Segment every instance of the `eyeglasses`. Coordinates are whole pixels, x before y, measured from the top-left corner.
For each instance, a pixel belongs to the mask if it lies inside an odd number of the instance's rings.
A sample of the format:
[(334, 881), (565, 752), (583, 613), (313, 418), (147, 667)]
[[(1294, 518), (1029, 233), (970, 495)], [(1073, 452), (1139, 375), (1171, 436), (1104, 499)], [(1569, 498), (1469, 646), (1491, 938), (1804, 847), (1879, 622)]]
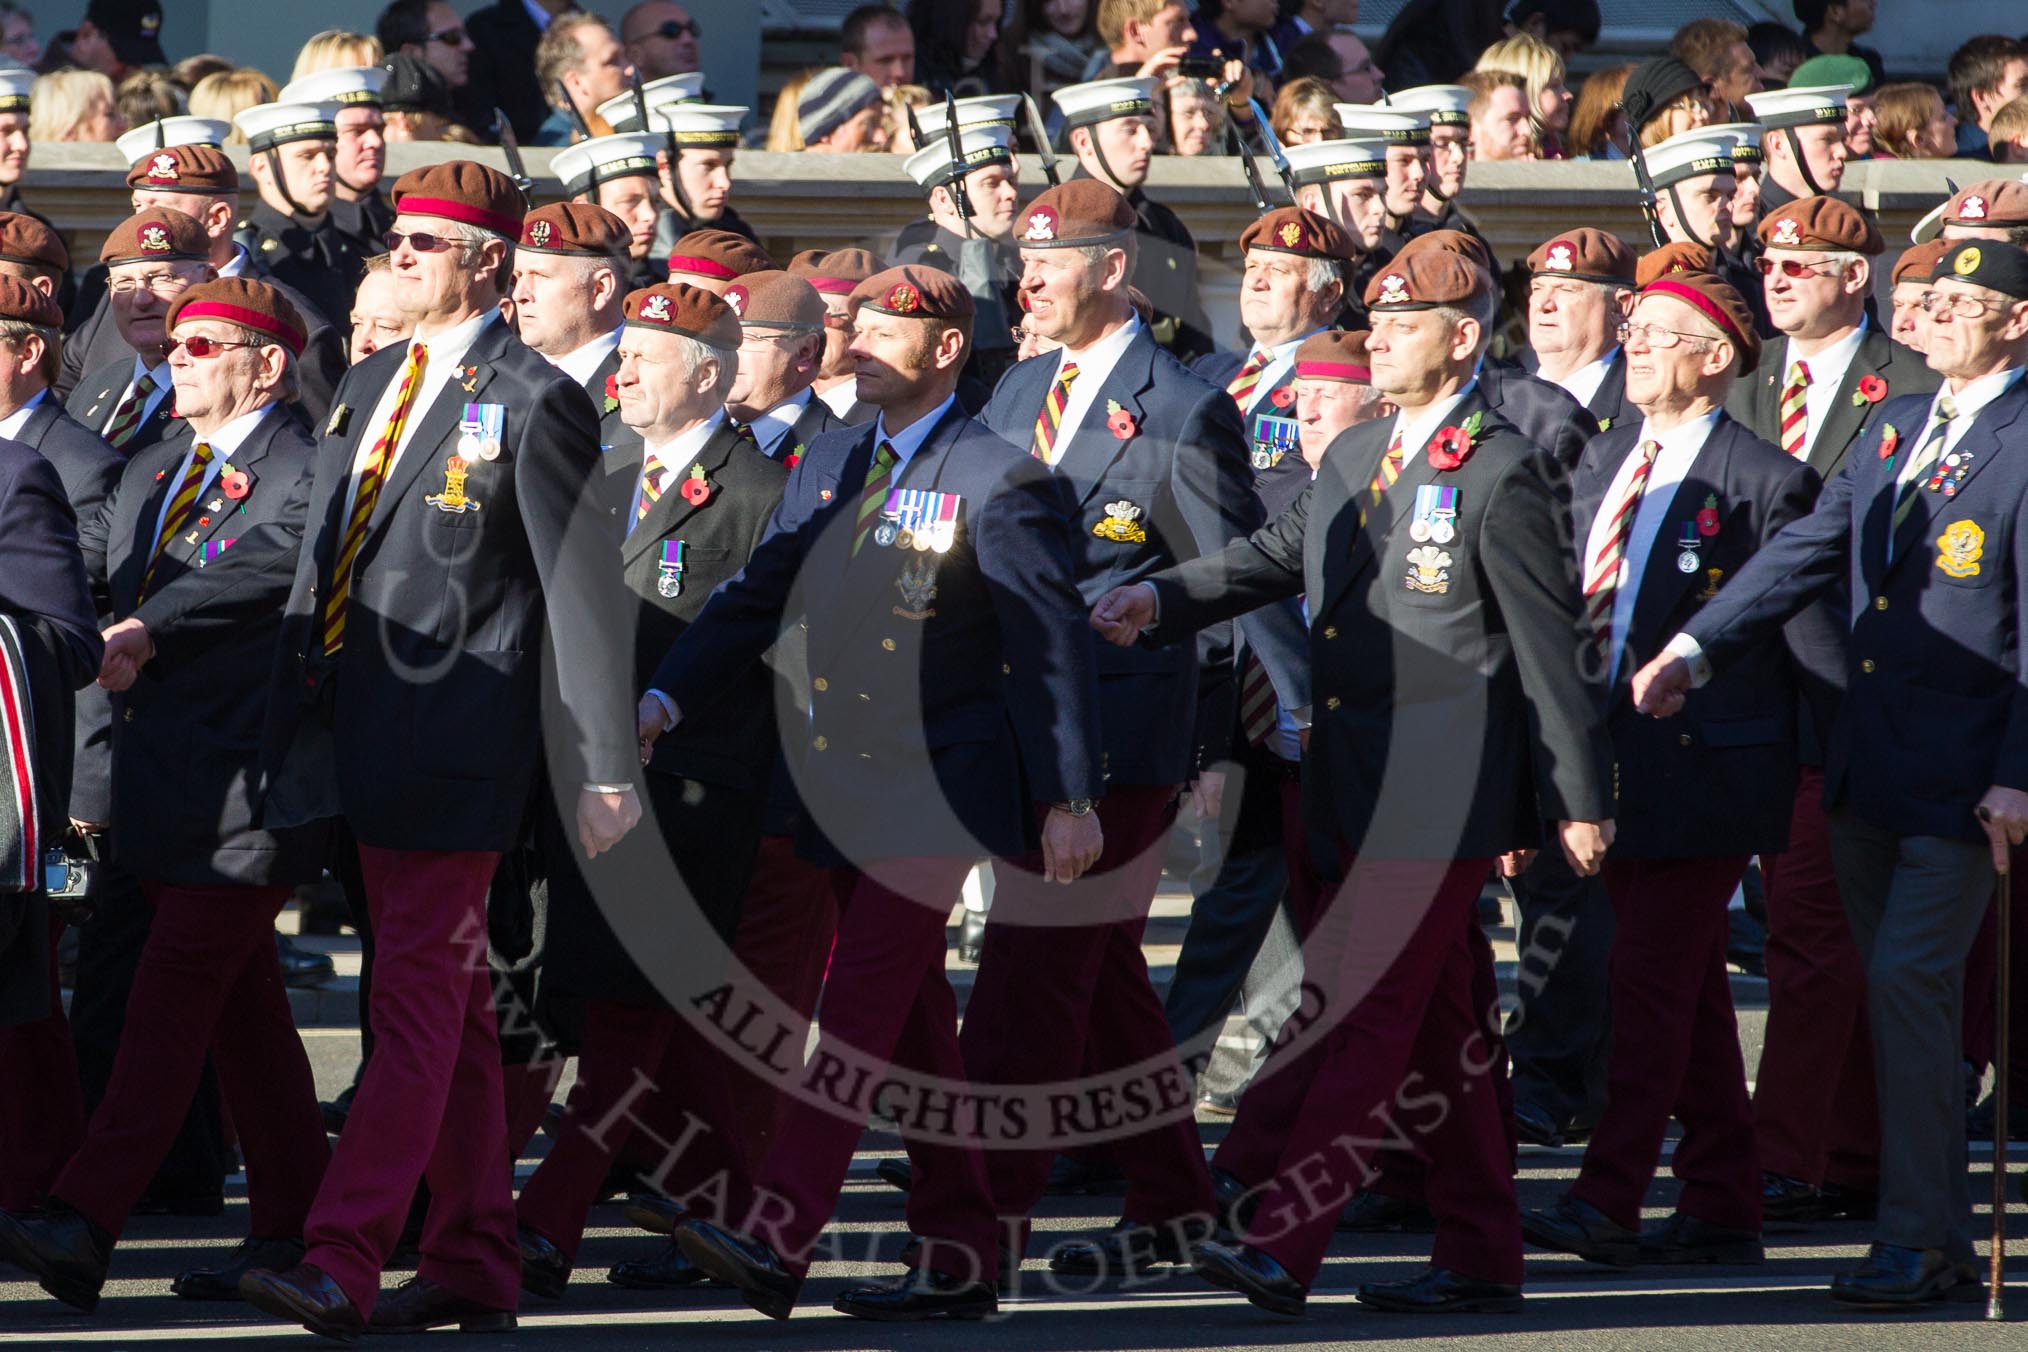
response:
[(226, 348), (255, 348), (264, 345), (256, 342), (219, 340), (200, 335), (193, 335), (186, 338), (172, 340), (168, 350), (173, 353), (179, 347), (185, 350), (192, 358), (205, 359), (220, 355)]
[(672, 41), (688, 36), (701, 38), (701, 25), (694, 19), (684, 21), (666, 21), (642, 36), (653, 36)]
[(1955, 316), (1974, 320), (2002, 307), (1962, 294), (1948, 294), (1936, 291), (1923, 293), (1919, 303), (1923, 311), (1933, 315), (1941, 311), (1946, 311)]
[(1621, 322), (1617, 327), (1617, 340), (1623, 345), (1637, 338), (1647, 347), (1653, 349), (1672, 349), (1685, 342), (1706, 346), (1711, 340), (1703, 335), (1694, 335), (1671, 330), (1655, 325)]
[(462, 26), (454, 26), (426, 34), (426, 40), (440, 43), (449, 46), (462, 46), (466, 40), (466, 32)]
[(1808, 263), (1793, 259), (1773, 260), (1763, 255), (1754, 260), (1757, 271), (1764, 277), (1772, 275), (1778, 268), (1784, 276), (1793, 279), (1813, 278), (1818, 276), (1837, 275), (1833, 265)]
[(389, 254), (397, 251), (405, 241), (412, 250), (418, 253), (426, 253), (455, 248), (462, 242), (454, 238), (423, 232), (405, 233), (389, 229), (383, 236), (383, 242)]
[(850, 333), (853, 329), (853, 321), (849, 315), (827, 314), (823, 322), (825, 327)]
[(108, 285), (108, 290), (113, 296), (130, 297), (141, 291), (147, 291), (158, 297), (168, 297), (179, 293), (193, 283), (189, 279), (173, 274), (159, 274), (147, 277), (114, 279)]

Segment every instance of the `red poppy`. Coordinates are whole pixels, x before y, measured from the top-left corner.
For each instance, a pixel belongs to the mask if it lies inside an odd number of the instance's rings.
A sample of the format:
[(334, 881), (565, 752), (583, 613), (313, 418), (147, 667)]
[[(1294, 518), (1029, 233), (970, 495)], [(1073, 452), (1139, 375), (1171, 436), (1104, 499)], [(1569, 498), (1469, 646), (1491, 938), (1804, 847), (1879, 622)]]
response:
[(706, 502), (712, 491), (711, 485), (703, 478), (690, 478), (681, 485), (681, 492), (685, 500), (693, 506), (699, 506)]
[(1474, 448), (1472, 438), (1462, 427), (1448, 426), (1439, 430), (1432, 438), (1428, 447), (1428, 458), (1432, 467), (1439, 471), (1448, 471), (1457, 469), (1468, 459)]
[(1123, 408), (1115, 406), (1107, 420), (1107, 427), (1117, 439), (1123, 441), (1131, 439), (1137, 433), (1137, 425), (1131, 413)]
[(1870, 404), (1879, 402), (1886, 397), (1888, 390), (1886, 382), (1877, 376), (1870, 374), (1862, 377), (1858, 383), (1858, 393)]
[(1898, 433), (1891, 423), (1883, 426), (1878, 453), (1879, 459), (1888, 460), (1892, 458), (1898, 448)]
[(220, 474), (220, 483), (226, 497), (235, 500), (243, 499), (249, 493), (250, 481), (243, 471), (228, 468)]
[(1278, 409), (1286, 409), (1294, 403), (1295, 396), (1293, 389), (1288, 386), (1282, 386), (1273, 390), (1269, 396), (1272, 406)]
[(1695, 523), (1698, 534), (1703, 537), (1715, 536), (1720, 530), (1721, 522), (1715, 495), (1707, 495), (1704, 506), (1696, 513)]
[(800, 463), (801, 455), (793, 452), (791, 452), (784, 457), (784, 462), (787, 468), (793, 469)]
[(609, 412), (614, 410), (618, 405), (617, 376), (613, 374), (607, 376), (604, 384), (605, 411)]

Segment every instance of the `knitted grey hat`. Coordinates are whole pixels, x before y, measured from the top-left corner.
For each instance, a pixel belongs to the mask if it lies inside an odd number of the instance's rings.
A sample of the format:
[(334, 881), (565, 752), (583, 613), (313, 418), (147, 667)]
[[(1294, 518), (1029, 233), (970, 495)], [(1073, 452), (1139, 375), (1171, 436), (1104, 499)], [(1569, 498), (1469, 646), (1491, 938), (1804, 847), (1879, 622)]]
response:
[(800, 132), (806, 145), (820, 140), (834, 131), (863, 109), (879, 102), (881, 97), (878, 85), (865, 74), (840, 66), (827, 68), (807, 81), (799, 94), (797, 106)]

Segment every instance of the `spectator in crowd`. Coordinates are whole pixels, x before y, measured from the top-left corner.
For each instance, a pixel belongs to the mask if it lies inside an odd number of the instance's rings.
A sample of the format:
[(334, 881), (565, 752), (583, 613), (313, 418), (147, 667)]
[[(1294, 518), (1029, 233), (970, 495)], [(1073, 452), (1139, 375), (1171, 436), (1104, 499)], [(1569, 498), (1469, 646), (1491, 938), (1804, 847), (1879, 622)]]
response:
[(159, 41), (164, 14), (157, 0), (92, 0), (69, 45), (68, 58), (74, 64), (103, 74), (116, 84), (140, 68), (166, 66), (168, 62)]
[(1224, 153), (1227, 146), (1225, 112), (1211, 87), (1203, 81), (1172, 74), (1165, 81), (1169, 150), (1173, 155), (1186, 156)]
[(1721, 120), (1735, 120), (1732, 112), (1744, 109), (1746, 96), (1762, 88), (1759, 66), (1744, 27), (1727, 19), (1707, 18), (1692, 21), (1676, 31), (1668, 50), (1709, 83), (1717, 107), (1712, 111)]
[(409, 53), (396, 53), (382, 63), (388, 75), (382, 90), (383, 135), (387, 141), (435, 141), (452, 139), (452, 129), (457, 126), (451, 92), (441, 73), (421, 58)]
[(1565, 142), (1569, 127), (1573, 99), (1566, 82), (1565, 62), (1549, 44), (1526, 34), (1518, 34), (1491, 45), (1481, 56), (1475, 68), (1485, 72), (1507, 72), (1525, 81), (1526, 102), (1539, 158), (1558, 159), (1566, 157)]
[[(21, 200), (20, 186), (31, 159), (30, 113), (32, 93), (36, 78), (24, 68), (0, 71), (0, 211), (33, 215)], [(67, 264), (62, 273), (67, 282), (70, 276)], [(39, 215), (36, 220), (48, 225)]]
[(141, 126), (158, 119), (182, 114), (185, 110), (186, 93), (165, 70), (143, 70), (130, 75), (118, 85), (115, 96), (115, 105), (125, 127)]
[(1993, 117), (1989, 127), (1989, 141), (1994, 162), (2004, 164), (2020, 164), (2028, 161), (2028, 96), (2012, 100), (2001, 108)]
[(916, 55), (915, 35), (907, 17), (887, 3), (872, 3), (859, 6), (847, 15), (841, 27), (840, 65), (866, 75), (885, 91), (914, 82)]
[(912, 110), (918, 121), (929, 115), (933, 104), (937, 102), (926, 87), (913, 84), (902, 84), (881, 90), (885, 107), (883, 122), (889, 152), (909, 155), (921, 148), (915, 144), (909, 125), (909, 115)]
[[(556, 18), (544, 33), (536, 49), (534, 60), (539, 87), (548, 94), (553, 109), (531, 141), (538, 145), (559, 146), (570, 144), (577, 121), (591, 117), (598, 105), (627, 91), (633, 72), (624, 48), (604, 18), (573, 12)], [(575, 107), (578, 116), (573, 118), (565, 100)]]
[(1676, 57), (1663, 56), (1642, 63), (1629, 76), (1621, 98), (1634, 135), (1644, 149), (1711, 123), (1709, 87), (1696, 72)]
[(1473, 70), (1459, 77), (1458, 83), (1472, 90), (1474, 97), (1469, 109), (1471, 158), (1475, 160), (1530, 160), (1538, 157), (1533, 120), (1530, 115), (1525, 84), (1521, 77), (1508, 72)]
[(1630, 136), (1625, 115), (1619, 105), (1627, 82), (1635, 67), (1631, 65), (1619, 65), (1595, 72), (1586, 79), (1579, 89), (1572, 112), (1569, 136), (1569, 153), (1572, 158), (1623, 159), (1629, 154)]
[(1762, 87), (1771, 89), (1784, 87), (1789, 81), (1793, 70), (1811, 54), (1808, 44), (1791, 29), (1781, 24), (1763, 21), (1746, 28), (1747, 40), (1761, 74)]
[(1596, 0), (1517, 0), (1507, 14), (1506, 31), (1509, 36), (1524, 34), (1545, 42), (1566, 62), (1573, 53), (1591, 46), (1598, 40), (1602, 19)]
[(941, 3), (916, 3), (910, 7), (910, 22), (914, 32), (916, 56), (915, 80), (929, 87), (939, 99), (948, 92), (962, 98), (998, 91), (1001, 73), (999, 42), (1004, 0), (945, 0)]
[(468, 83), (475, 44), (457, 13), (445, 0), (394, 0), (380, 13), (375, 33), (386, 55), (404, 52), (420, 57), (443, 76), (447, 86), (455, 91)]
[(1874, 153), (1874, 139), (1878, 121), (1874, 103), (1875, 82), (1872, 71), (1863, 60), (1851, 55), (1818, 55), (1810, 58), (1797, 67), (1790, 80), (1794, 88), (1806, 88), (1842, 85), (1847, 87), (1846, 143), (1851, 159), (1866, 158)]
[(1299, 41), (1302, 35), (1291, 20), (1279, 19), (1277, 0), (1200, 0), (1194, 41), (1188, 54), (1195, 57), (1209, 57), (1218, 54), (1244, 60), (1255, 75), (1274, 83), (1280, 81), (1285, 52)]
[(1304, 36), (1327, 33), (1339, 26), (1349, 26), (1357, 22), (1359, 11), (1359, 0), (1302, 0), (1295, 7), (1292, 26)]
[(1959, 158), (1988, 158), (1988, 127), (1995, 112), (2028, 90), (2028, 46), (2012, 38), (1988, 33), (1970, 38), (1953, 53), (1947, 65), (1946, 82), (1958, 121), (1956, 150)]
[(799, 85), (783, 87), (767, 143), (767, 150), (807, 150), (826, 153), (870, 152), (886, 150), (885, 106), (878, 88), (869, 77), (837, 66), (806, 74)]
[(1498, 0), (1411, 0), (1397, 13), (1373, 51), (1374, 60), (1388, 73), (1388, 89), (1395, 90), (1457, 82), (1458, 76), (1470, 70), (1482, 51), (1507, 34)]
[(1087, 80), (1118, 76), (1159, 76), (1174, 68), (1196, 39), (1189, 7), (1177, 0), (1098, 0), (1095, 19), (1097, 36), (1106, 49), (1105, 59), (1087, 71)]
[(407, 341), (413, 331), (413, 321), (397, 302), (389, 254), (381, 253), (366, 257), (364, 274), (355, 294), (350, 316), (349, 362), (355, 364), (383, 347), (395, 346)]
[[(251, 67), (239, 67), (204, 77), (191, 91), (188, 102), (189, 114), (232, 122), (238, 113), (253, 106), (274, 101), (279, 87), (262, 72)], [(227, 138), (227, 144), (246, 144), (246, 139), (235, 123)]]
[(1337, 100), (1331, 88), (1321, 80), (1313, 77), (1302, 77), (1284, 83), (1277, 92), (1270, 117), (1270, 124), (1278, 139), (1286, 146), (1341, 138), (1344, 132), (1335, 107)]
[(1871, 68), (1875, 87), (1884, 81), (1885, 72), (1880, 53), (1853, 40), (1872, 29), (1876, 12), (1876, 0), (1793, 0), (1793, 9), (1811, 54), (1850, 55), (1860, 58)]
[(1285, 54), (1281, 83), (1286, 85), (1302, 78), (1317, 78), (1329, 86), (1339, 101), (1362, 104), (1377, 103), (1382, 96), (1384, 73), (1374, 62), (1364, 41), (1348, 26), (1308, 35), (1297, 43)]
[(1020, 0), (1002, 44), (1006, 66), (1001, 78), (1001, 87), (1006, 91), (1025, 90), (1039, 99), (1060, 86), (1081, 82), (1094, 57), (1103, 51), (1096, 34), (1094, 0)]
[(43, 59), (42, 45), (36, 35), (34, 18), (27, 9), (6, 0), (0, 0), (0, 52), (9, 64), (22, 69), (35, 69)]
[(626, 53), (644, 83), (674, 75), (699, 71), (701, 25), (675, 0), (643, 0), (626, 11), (618, 31)]
[(1951, 158), (1956, 152), (1956, 120), (1935, 86), (1913, 82), (1887, 85), (1875, 94), (1873, 109), (1876, 121), (1871, 152), (1876, 158), (1931, 159)]
[(341, 29), (328, 29), (313, 35), (300, 50), (290, 78), (291, 83), (322, 71), (381, 65), (386, 55), (379, 40), (372, 36)]
[(110, 142), (127, 129), (117, 109), (113, 81), (97, 70), (67, 69), (38, 77), (33, 88), (29, 130), (31, 141)]
[(171, 69), (172, 78), (187, 92), (194, 91), (197, 85), (208, 76), (237, 69), (236, 63), (214, 53), (201, 53), (178, 62)]

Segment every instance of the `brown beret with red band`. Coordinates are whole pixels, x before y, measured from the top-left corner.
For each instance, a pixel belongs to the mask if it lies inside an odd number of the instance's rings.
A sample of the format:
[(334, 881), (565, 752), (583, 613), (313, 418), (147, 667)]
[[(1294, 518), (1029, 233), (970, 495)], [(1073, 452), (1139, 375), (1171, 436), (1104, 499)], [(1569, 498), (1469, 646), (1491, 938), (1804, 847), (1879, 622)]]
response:
[(1636, 260), (1633, 251), (1617, 237), (1598, 229), (1583, 227), (1563, 233), (1537, 247), (1525, 260), (1529, 271), (1536, 276), (1561, 276), (1603, 284), (1631, 287), (1635, 284)]
[(1367, 349), (1368, 332), (1361, 331), (1326, 330), (1303, 341), (1295, 352), (1295, 374), (1299, 380), (1335, 381), (1348, 383), (1371, 384), (1372, 377)]
[(861, 308), (912, 319), (953, 321), (971, 318), (976, 310), (971, 295), (953, 276), (937, 269), (914, 265), (906, 265), (888, 269), (858, 284), (848, 302), (854, 310)]
[(623, 305), (624, 324), (628, 327), (689, 337), (730, 353), (738, 348), (741, 340), (740, 322), (734, 310), (719, 296), (685, 282), (664, 282), (630, 292)]
[(102, 244), (100, 261), (110, 266), (147, 262), (192, 261), (203, 262), (209, 259), (210, 240), (204, 225), (195, 218), (180, 211), (159, 207), (149, 207), (137, 213), (113, 229)]
[(785, 271), (809, 280), (819, 293), (849, 295), (860, 282), (886, 269), (887, 263), (878, 256), (860, 247), (836, 250), (807, 249), (794, 254)]
[(153, 151), (136, 161), (127, 173), (126, 181), (128, 188), (157, 192), (175, 192), (219, 196), (238, 194), (240, 187), (238, 172), (230, 159), (220, 150), (208, 145), (179, 145)]
[(286, 348), (292, 356), (300, 357), (307, 339), (307, 329), (299, 312), (272, 284), (243, 277), (228, 277), (194, 285), (186, 289), (171, 307), (166, 321), (171, 332), (181, 323), (201, 319), (219, 320), (259, 333)]
[(549, 204), (530, 211), (523, 221), (518, 247), (536, 252), (589, 257), (625, 257), (631, 246), (631, 231), (625, 221), (604, 208), (586, 203), (563, 202)]
[(765, 251), (743, 236), (720, 229), (705, 229), (688, 233), (677, 241), (667, 262), (672, 281), (685, 281), (685, 274), (723, 280), (728, 280), (755, 272), (777, 269), (778, 265)]
[(1658, 278), (1643, 289), (1640, 295), (1665, 295), (1689, 305), (1716, 325), (1723, 336), (1735, 346), (1739, 354), (1738, 370), (1743, 372), (1757, 367), (1762, 344), (1756, 330), (1753, 312), (1736, 289), (1712, 274), (1686, 271)]
[(58, 273), (68, 272), (70, 266), (70, 256), (61, 238), (54, 229), (35, 217), (22, 213), (0, 212), (0, 261), (11, 262)]
[(396, 214), (424, 215), (450, 220), (488, 230), (512, 240), (519, 238), (526, 207), (519, 189), (507, 175), (471, 160), (453, 160), (409, 171), (399, 178), (391, 191)]
[(38, 288), (18, 278), (0, 275), (0, 320), (14, 321), (59, 330), (63, 321), (63, 310), (52, 297), (47, 296)]

